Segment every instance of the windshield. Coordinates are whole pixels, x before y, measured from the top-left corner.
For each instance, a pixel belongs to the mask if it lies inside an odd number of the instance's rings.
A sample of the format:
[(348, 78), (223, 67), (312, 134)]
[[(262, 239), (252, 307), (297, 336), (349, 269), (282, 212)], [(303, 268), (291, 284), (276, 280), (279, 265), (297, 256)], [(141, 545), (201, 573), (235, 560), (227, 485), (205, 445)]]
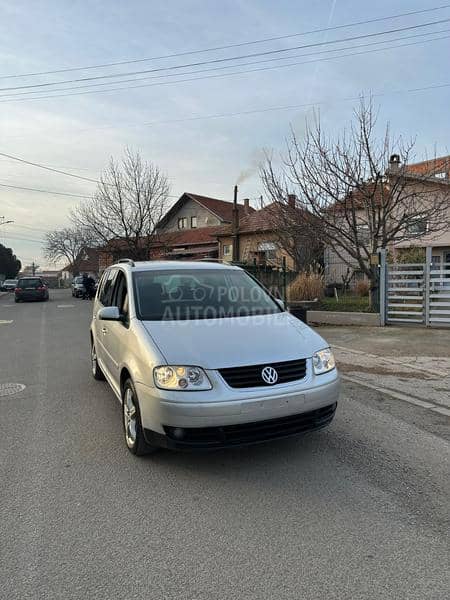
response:
[(145, 271), (133, 273), (136, 295), (136, 307), (139, 318), (143, 320), (184, 320), (226, 318), (278, 313), (283, 311), (280, 307), (262, 287), (243, 271), (234, 270), (204, 269), (198, 270), (166, 271)]

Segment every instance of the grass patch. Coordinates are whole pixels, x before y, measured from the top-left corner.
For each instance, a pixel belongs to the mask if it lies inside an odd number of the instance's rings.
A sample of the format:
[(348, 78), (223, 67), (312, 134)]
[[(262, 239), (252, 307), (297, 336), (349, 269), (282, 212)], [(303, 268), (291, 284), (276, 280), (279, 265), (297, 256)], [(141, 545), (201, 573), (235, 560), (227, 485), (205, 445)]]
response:
[(339, 300), (333, 297), (329, 298), (323, 298), (317, 305), (317, 310), (335, 311), (342, 312), (375, 312), (369, 305), (369, 298), (350, 295), (339, 297)]

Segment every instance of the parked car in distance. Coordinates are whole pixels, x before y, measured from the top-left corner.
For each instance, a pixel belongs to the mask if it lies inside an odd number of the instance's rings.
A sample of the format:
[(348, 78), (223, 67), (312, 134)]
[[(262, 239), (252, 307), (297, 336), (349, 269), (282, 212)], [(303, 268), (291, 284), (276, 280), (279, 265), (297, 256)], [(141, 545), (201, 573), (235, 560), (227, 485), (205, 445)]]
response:
[(84, 296), (85, 292), (85, 288), (83, 284), (83, 277), (81, 276), (77, 276), (73, 278), (72, 285), (72, 296), (77, 298), (82, 297)]
[(332, 421), (337, 405), (340, 383), (333, 355), (326, 341), (316, 332), (292, 315), (254, 279), (237, 266), (212, 263), (163, 261), (137, 262), (123, 260), (105, 270), (98, 287), (90, 330), (92, 374), (96, 380), (106, 379), (122, 404), (124, 437), (128, 450), (137, 455), (149, 453), (159, 447), (179, 449), (210, 449), (249, 444), (295, 435), (324, 427)]
[(30, 300), (48, 300), (49, 296), (48, 287), (41, 277), (34, 276), (19, 278), (15, 292), (15, 302), (18, 302)]
[(7, 291), (11, 292), (14, 291), (17, 285), (18, 280), (16, 279), (6, 279), (1, 283), (0, 287), (0, 291)]

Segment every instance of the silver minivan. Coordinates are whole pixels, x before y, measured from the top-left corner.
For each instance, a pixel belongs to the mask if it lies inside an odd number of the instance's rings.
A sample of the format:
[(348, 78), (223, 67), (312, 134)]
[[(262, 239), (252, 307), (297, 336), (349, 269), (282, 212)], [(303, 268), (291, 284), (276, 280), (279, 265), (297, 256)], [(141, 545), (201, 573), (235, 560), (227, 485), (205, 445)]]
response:
[(179, 449), (211, 449), (242, 445), (296, 435), (328, 425), (333, 419), (337, 405), (340, 383), (332, 351), (321, 336), (291, 314), (255, 280), (239, 267), (217, 263), (159, 261), (135, 262), (125, 259), (104, 271), (97, 291), (91, 327), (91, 350), (92, 372), (96, 380), (106, 379), (122, 404), (125, 441), (130, 451), (138, 455), (146, 454), (159, 447)]

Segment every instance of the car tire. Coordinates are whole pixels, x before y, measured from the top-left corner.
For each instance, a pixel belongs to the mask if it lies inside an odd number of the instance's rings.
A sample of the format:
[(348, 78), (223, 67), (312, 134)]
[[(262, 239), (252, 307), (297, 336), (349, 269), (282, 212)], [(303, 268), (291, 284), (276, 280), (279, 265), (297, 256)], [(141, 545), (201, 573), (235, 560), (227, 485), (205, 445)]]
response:
[(122, 419), (126, 446), (131, 453), (137, 456), (143, 456), (156, 452), (158, 448), (147, 443), (145, 439), (141, 421), (138, 399), (135, 388), (131, 379), (127, 379), (123, 387), (122, 394)]
[(17, 298), (16, 297), (14, 301), (16, 302), (14, 303), (18, 303), (21, 301)]
[(95, 345), (92, 341), (91, 344), (91, 371), (93, 376), (95, 380), (100, 381), (104, 381), (105, 377), (98, 363), (96, 349), (95, 350)]

